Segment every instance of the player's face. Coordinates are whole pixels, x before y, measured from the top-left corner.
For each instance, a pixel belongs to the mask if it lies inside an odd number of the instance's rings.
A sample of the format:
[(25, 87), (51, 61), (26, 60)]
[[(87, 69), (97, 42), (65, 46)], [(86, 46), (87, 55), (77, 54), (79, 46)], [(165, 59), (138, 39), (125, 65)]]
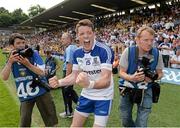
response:
[(150, 51), (151, 50), (153, 45), (154, 37), (153, 35), (146, 31), (143, 31), (140, 36), (140, 37), (137, 38), (137, 43), (141, 51), (146, 52)]
[(17, 38), (14, 40), (14, 47), (16, 50), (19, 49), (24, 49), (25, 48), (25, 44), (26, 44), (25, 40), (24, 40)]
[(85, 26), (80, 26), (78, 29), (77, 35), (79, 40), (80, 45), (83, 46), (84, 50), (86, 51), (90, 51), (91, 50), (94, 43), (94, 33), (91, 27)]

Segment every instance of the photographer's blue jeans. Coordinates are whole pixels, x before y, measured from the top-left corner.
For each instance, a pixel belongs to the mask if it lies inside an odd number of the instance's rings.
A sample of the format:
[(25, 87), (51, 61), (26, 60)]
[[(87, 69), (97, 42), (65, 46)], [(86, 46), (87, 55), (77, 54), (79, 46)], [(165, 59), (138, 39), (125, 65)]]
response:
[(146, 90), (145, 89), (144, 96), (142, 104), (137, 104), (137, 115), (135, 123), (132, 117), (132, 113), (133, 105), (136, 104), (131, 102), (128, 94), (124, 95), (126, 96), (121, 96), (120, 101), (120, 112), (122, 113), (120, 113), (122, 121), (122, 126), (125, 127), (147, 127), (147, 123), (149, 114), (151, 113), (152, 101), (152, 89), (150, 88)]

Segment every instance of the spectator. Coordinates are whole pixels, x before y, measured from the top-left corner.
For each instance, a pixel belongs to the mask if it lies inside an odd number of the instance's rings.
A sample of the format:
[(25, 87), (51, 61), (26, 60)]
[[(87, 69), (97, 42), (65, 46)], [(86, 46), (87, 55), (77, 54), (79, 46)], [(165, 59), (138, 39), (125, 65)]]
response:
[(160, 48), (162, 55), (165, 68), (166, 67), (168, 67), (169, 63), (170, 52), (172, 49), (170, 42), (169, 44), (169, 39), (165, 38), (163, 44), (162, 42), (159, 46), (159, 50)]
[(170, 60), (170, 63), (172, 68), (180, 69), (180, 46), (177, 50), (175, 56), (174, 54)]
[(114, 59), (112, 72), (114, 73), (112, 74), (117, 74), (118, 72), (119, 62), (119, 58), (118, 54), (116, 54)]

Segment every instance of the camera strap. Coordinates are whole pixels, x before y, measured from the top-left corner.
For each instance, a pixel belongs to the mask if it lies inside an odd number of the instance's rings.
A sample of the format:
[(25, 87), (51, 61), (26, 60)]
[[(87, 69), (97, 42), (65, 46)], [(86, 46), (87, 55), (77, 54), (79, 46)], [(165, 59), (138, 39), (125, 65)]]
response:
[(139, 50), (137, 46), (135, 48), (135, 62), (137, 65), (138, 67), (138, 62), (139, 54)]

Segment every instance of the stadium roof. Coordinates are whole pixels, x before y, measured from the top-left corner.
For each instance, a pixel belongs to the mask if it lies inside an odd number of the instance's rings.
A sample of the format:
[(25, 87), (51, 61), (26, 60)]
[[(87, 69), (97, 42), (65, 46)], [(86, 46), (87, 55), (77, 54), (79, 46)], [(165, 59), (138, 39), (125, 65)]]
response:
[(53, 27), (58, 25), (62, 25), (67, 23), (71, 23), (80, 19), (97, 17), (100, 16), (108, 14), (111, 14), (115, 12), (118, 12), (134, 8), (142, 6), (149, 5), (160, 2), (167, 1), (165, 0), (64, 0), (64, 1), (53, 7), (45, 11), (40, 14), (29, 19), (21, 23), (20, 26), (39, 27), (48, 27), (46, 26)]

